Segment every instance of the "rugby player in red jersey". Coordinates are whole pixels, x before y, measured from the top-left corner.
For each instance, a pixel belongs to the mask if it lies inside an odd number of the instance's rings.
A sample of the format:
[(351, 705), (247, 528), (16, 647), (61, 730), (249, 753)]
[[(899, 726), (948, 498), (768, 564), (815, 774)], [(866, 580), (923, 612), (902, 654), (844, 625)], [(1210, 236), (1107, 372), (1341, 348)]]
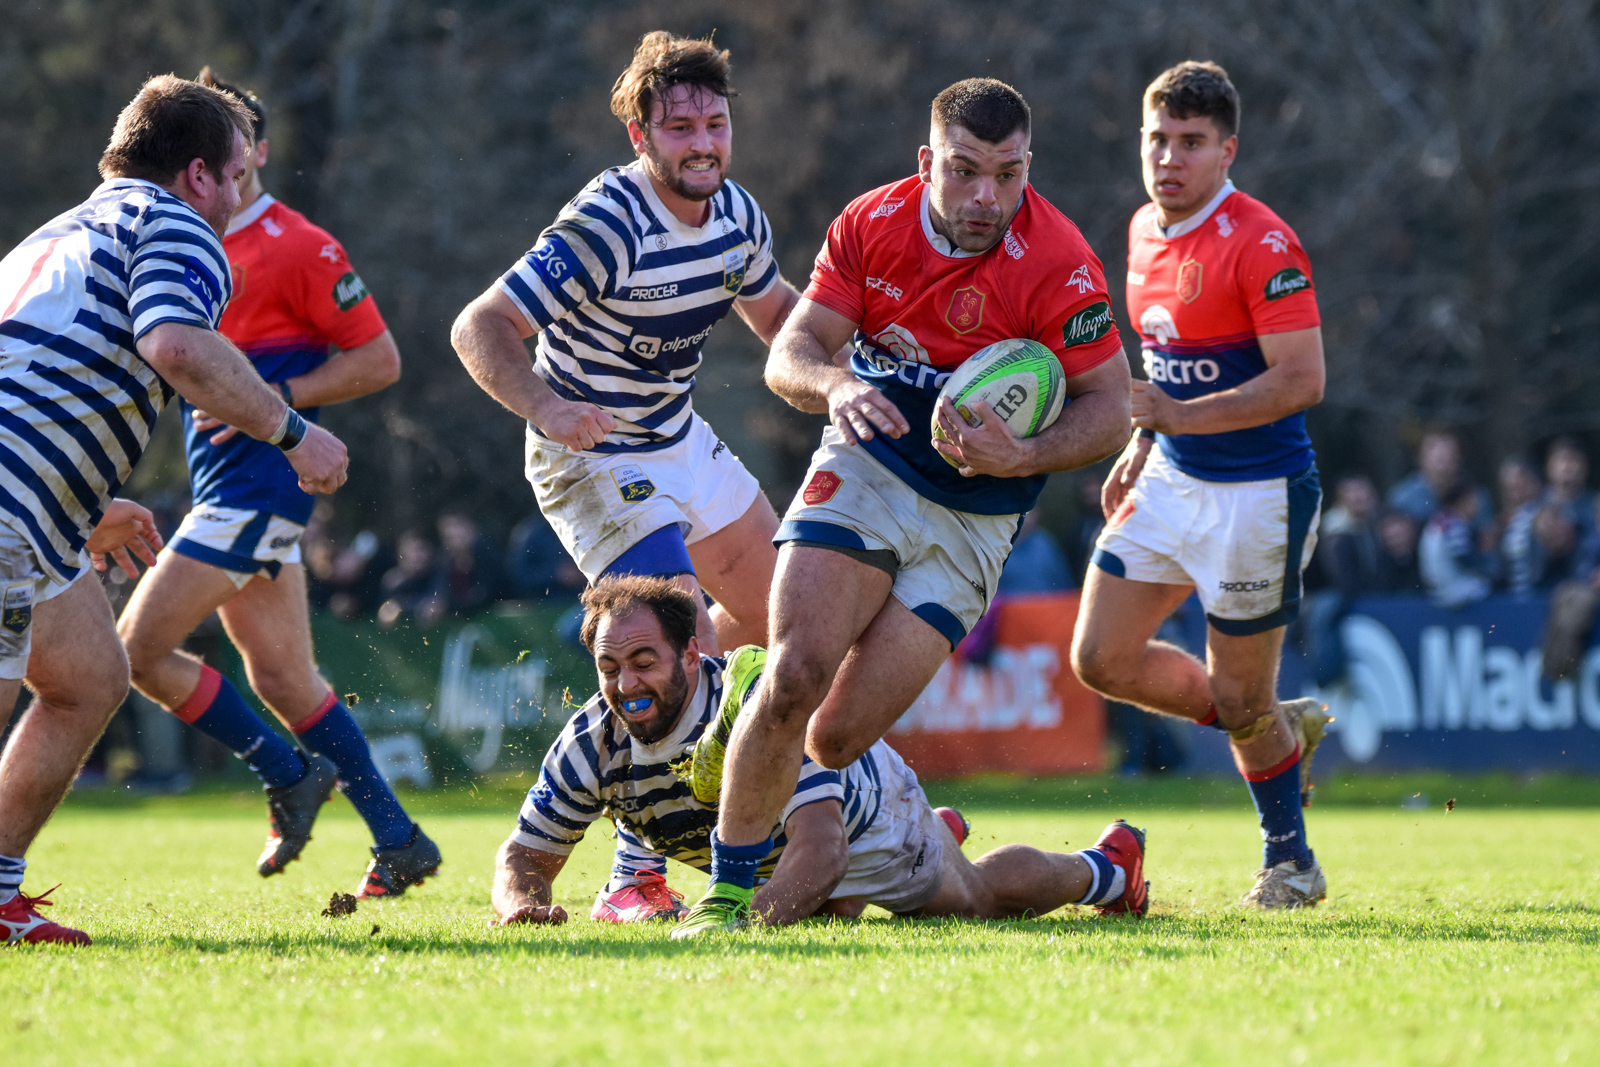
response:
[[(1302, 809), (1311, 756), (1329, 719), (1314, 700), (1277, 701), (1276, 679), (1285, 626), (1298, 614), (1302, 571), (1313, 550), (1321, 493), (1303, 412), (1321, 399), (1324, 382), (1323, 348), (1309, 262), (1293, 231), (1267, 207), (1234, 187), (1227, 174), (1237, 151), (1239, 99), (1224, 70), (1213, 63), (1183, 62), (1151, 83), (1144, 97), (1143, 176), (1151, 200), (1132, 219), (1127, 284), (1128, 311), (1141, 332), (1146, 380), (1133, 382), (1133, 420), (1141, 429), (1113, 468), (1102, 493), (1107, 523), (1089, 569), (1072, 658), (1079, 677), (1109, 697), (1225, 730), (1256, 805), (1265, 842), (1264, 862), (1244, 902), (1265, 908), (1310, 906), (1325, 896), (1326, 880), (1307, 844)], [(1159, 625), (1193, 591), (1209, 619), (1207, 663), (1152, 637)]]
[[(314, 503), (277, 450), (240, 435), (206, 412), (186, 404), (186, 446), (195, 503), (157, 563), (140, 583), (118, 626), (129, 655), (134, 687), (246, 760), (267, 788), (271, 829), (256, 869), (264, 877), (280, 872), (302, 852), (318, 812), (337, 782), (367, 823), (376, 844), (358, 896), (397, 895), (439, 867), (439, 850), (408, 816), (378, 770), (358, 724), (314, 665), (300, 538)], [(240, 205), (222, 240), (233, 278), (233, 297), (219, 325), (284, 401), (313, 421), (320, 406), (365, 396), (397, 381), (401, 368), (397, 345), (337, 240), (264, 192), (258, 170), (268, 159), (264, 110), (250, 93), (213, 78), (208, 67), (199, 80), (241, 102), (255, 115), (255, 138), (240, 185)], [(217, 671), (176, 649), (196, 625), (215, 610), (243, 660), (252, 688), (294, 735), (299, 748), (283, 740)]]
[[(710, 886), (674, 937), (739, 927), (746, 921), (756, 866), (771, 848), (770, 831), (795, 785), (804, 752), (828, 768), (846, 767), (878, 740), (924, 689), (954, 646), (986, 610), (1024, 513), (1032, 507), (1049, 472), (1075, 469), (1117, 451), (1129, 436), (1129, 373), (1110, 311), (1101, 265), (1075, 226), (1028, 185), (1030, 115), (1021, 94), (993, 79), (970, 79), (948, 87), (933, 101), (930, 143), (919, 151), (919, 173), (859, 197), (833, 222), (804, 297), (775, 340), (766, 369), (768, 386), (800, 410), (829, 414), (830, 422), (802, 489), (779, 528), (780, 556), (770, 607), (770, 652), (745, 647), (731, 655), (718, 729), (708, 730), (696, 756), (708, 773), (724, 764), (720, 744), (730, 725)], [(985, 404), (975, 405), (981, 424), (969, 427), (944, 400), (938, 418), (947, 442), (933, 443), (930, 427), (940, 386), (974, 351), (1007, 338), (1035, 338), (1061, 359), (1071, 404), (1056, 423), (1035, 437), (1018, 440)], [(1123, 824), (1116, 831), (1120, 866), (1109, 862), (1079, 904), (1142, 912), (1147, 898), (1138, 834)], [(854, 338), (849, 366), (831, 357)]]

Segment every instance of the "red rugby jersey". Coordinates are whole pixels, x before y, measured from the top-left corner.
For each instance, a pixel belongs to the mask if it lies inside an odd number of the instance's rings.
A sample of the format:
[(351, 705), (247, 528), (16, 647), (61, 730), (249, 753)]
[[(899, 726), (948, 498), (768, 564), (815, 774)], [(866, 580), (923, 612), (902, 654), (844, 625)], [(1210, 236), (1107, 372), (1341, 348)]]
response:
[(977, 514), (1012, 514), (1030, 509), (1044, 483), (1044, 475), (1027, 478), (962, 477), (931, 446), (930, 422), (939, 389), (952, 371), (980, 348), (1008, 338), (1032, 338), (1055, 352), (1068, 378), (1084, 373), (1122, 352), (1101, 264), (1075, 225), (1030, 186), (1001, 242), (984, 253), (951, 255), (939, 250), (927, 210), (927, 185), (915, 175), (859, 197), (832, 223), (804, 296), (852, 320), (859, 326), (851, 368), (858, 378), (880, 389), (903, 412), (912, 429), (898, 440), (880, 434), (864, 444), (870, 453), (930, 501)]
[[(1294, 231), (1264, 204), (1233, 188), (1230, 181), (1207, 208), (1172, 227), (1174, 236), (1164, 236), (1157, 223), (1155, 204), (1143, 205), (1130, 224), (1127, 294), (1129, 313), (1141, 333), (1146, 377), (1176, 399), (1184, 400), (1236, 387), (1266, 370), (1258, 339), (1262, 335), (1320, 326), (1309, 261)], [(1195, 477), (1215, 481), (1250, 481), (1289, 475), (1305, 469), (1314, 459), (1302, 412), (1262, 426), (1219, 434), (1158, 436), (1161, 447), (1176, 466)]]

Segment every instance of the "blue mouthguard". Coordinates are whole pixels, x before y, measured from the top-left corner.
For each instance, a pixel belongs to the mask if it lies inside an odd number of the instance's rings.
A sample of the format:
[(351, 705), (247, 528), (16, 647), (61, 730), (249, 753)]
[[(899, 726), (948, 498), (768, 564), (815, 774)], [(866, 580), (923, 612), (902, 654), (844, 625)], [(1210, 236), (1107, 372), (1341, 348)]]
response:
[(644, 697), (633, 700), (625, 700), (620, 703), (623, 710), (631, 714), (641, 712), (647, 709), (654, 700), (650, 697)]

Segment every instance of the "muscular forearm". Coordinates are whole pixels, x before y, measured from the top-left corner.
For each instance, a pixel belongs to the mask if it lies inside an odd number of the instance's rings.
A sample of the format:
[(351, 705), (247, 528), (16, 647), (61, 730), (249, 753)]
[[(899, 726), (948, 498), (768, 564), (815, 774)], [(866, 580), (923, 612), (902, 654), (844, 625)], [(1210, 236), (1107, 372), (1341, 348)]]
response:
[(491, 893), (491, 902), (497, 916), (501, 919), (523, 908), (540, 908), (550, 906), (553, 894), (551, 873), (538, 868), (554, 866), (558, 871), (566, 857), (531, 855), (532, 851), (508, 841), (503, 845), (496, 859), (496, 866)]
[(827, 413), (829, 409), (828, 391), (855, 379), (849, 370), (836, 362), (834, 354), (827, 352), (814, 336), (806, 333), (792, 332), (782, 334), (772, 349), (765, 370), (765, 381), (769, 388), (792, 406), (807, 413)]
[(294, 404), (297, 408), (310, 408), (354, 399), (376, 392), (398, 381), (401, 370), (399, 353), (391, 332), (385, 330), (380, 336), (367, 343), (341, 353), (310, 372), (287, 380)]
[(1072, 400), (1055, 424), (1036, 436), (1021, 442), (1027, 458), (1019, 474), (1028, 475), (1076, 470), (1117, 453), (1127, 444), (1132, 430), (1127, 393), (1119, 391), (1106, 390), (1087, 393)]
[(283, 422), (287, 407), (278, 392), (262, 380), (245, 355), (218, 332), (177, 323), (163, 323), (148, 332), (137, 343), (138, 352), (185, 400), (252, 437), (263, 440), (272, 436)]
[(768, 925), (788, 925), (813, 915), (825, 903), (840, 880), (830, 869), (831, 865), (809, 865), (802, 862), (792, 865), (789, 871), (776, 871), (772, 879), (757, 890), (752, 907)]
[(1175, 428), (1168, 432), (1188, 434), (1215, 434), (1265, 425), (1311, 407), (1320, 400), (1321, 384), (1307, 381), (1290, 366), (1270, 367), (1261, 374), (1235, 388), (1185, 401), (1175, 401)]
[(551, 402), (558, 399), (534, 370), (522, 337), (511, 321), (476, 302), (462, 312), (452, 329), (452, 343), (463, 365), (483, 390), (509, 410), (536, 425), (540, 425), (540, 415)]

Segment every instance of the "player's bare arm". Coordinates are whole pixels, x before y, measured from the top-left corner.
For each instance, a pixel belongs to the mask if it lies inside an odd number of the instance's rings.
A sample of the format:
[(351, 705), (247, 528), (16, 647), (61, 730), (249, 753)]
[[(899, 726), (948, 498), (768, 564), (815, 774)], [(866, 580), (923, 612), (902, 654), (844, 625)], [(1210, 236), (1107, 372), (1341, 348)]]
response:
[(853, 336), (858, 324), (817, 302), (801, 298), (774, 340), (765, 369), (765, 382), (772, 391), (802, 412), (828, 414), (831, 422), (852, 446), (880, 431), (896, 438), (909, 431), (909, 425), (900, 410), (879, 391), (856, 378), (838, 357)]
[(795, 810), (785, 824), (787, 844), (770, 880), (757, 890), (751, 908), (769, 925), (787, 925), (816, 914), (845, 876), (849, 865), (848, 842), (841, 803), (828, 799)]
[(1065, 389), (1072, 402), (1061, 419), (1033, 438), (1017, 438), (987, 403), (979, 401), (972, 409), (981, 422), (973, 427), (959, 416), (948, 398), (941, 399), (937, 416), (948, 441), (934, 440), (934, 448), (960, 463), (963, 476), (985, 474), (1003, 477), (1023, 477), (1037, 474), (1073, 470), (1105, 458), (1124, 445), (1130, 432), (1129, 371), (1125, 360), (1114, 356), (1088, 371), (1065, 380)]
[(130, 556), (136, 557), (148, 567), (156, 564), (156, 554), (163, 546), (163, 539), (149, 510), (131, 500), (114, 498), (107, 506), (85, 546), (91, 555), (92, 564), (97, 571), (105, 572), (108, 566), (107, 557), (114, 561), (130, 580), (138, 577), (138, 569)]
[(493, 286), (464, 309), (452, 327), (452, 344), (463, 364), (479, 386), (503, 406), (536, 426), (545, 436), (569, 448), (580, 451), (592, 448), (616, 427), (613, 416), (593, 404), (563, 400), (534, 370), (524, 340), (536, 333), (510, 299)]
[(491, 901), (500, 925), (523, 923), (558, 925), (567, 921), (567, 913), (558, 905), (552, 905), (552, 883), (567, 861), (566, 856), (530, 848), (508, 839), (499, 850), (491, 893)]
[(1136, 426), (1168, 434), (1213, 434), (1265, 425), (1313, 406), (1321, 401), (1325, 383), (1325, 367), (1320, 326), (1260, 336), (1258, 340), (1268, 370), (1234, 388), (1184, 401), (1174, 400), (1152, 382), (1133, 382), (1133, 419)]
[[(368, 342), (338, 354), (310, 372), (284, 381), (289, 401), (295, 408), (313, 408), (360, 398), (395, 384), (401, 376), (401, 363), (397, 345), (391, 331), (385, 329), (382, 334)], [(202, 431), (218, 429), (208, 440), (212, 444), (221, 444), (239, 431), (206, 412), (198, 409), (191, 413), (196, 429)]]
[(780, 277), (775, 285), (763, 296), (755, 300), (735, 302), (734, 308), (741, 318), (763, 343), (771, 346), (784, 323), (801, 299), (799, 292), (786, 280)]
[[(290, 409), (277, 392), (260, 378), (245, 356), (219, 333), (175, 321), (157, 324), (135, 343), (140, 356), (189, 402), (259, 440), (270, 440), (282, 427)], [(310, 493), (331, 493), (346, 481), (348, 461), (347, 449), (335, 436), (315, 424), (307, 423), (302, 444), (285, 453), (300, 478), (301, 488)]]
[[(1153, 436), (1137, 433), (1130, 438), (1109, 474), (1101, 489), (1101, 501), (1104, 516), (1109, 520), (1121, 505), (1142, 471), (1154, 442)], [(1144, 384), (1135, 381), (1134, 385)]]

